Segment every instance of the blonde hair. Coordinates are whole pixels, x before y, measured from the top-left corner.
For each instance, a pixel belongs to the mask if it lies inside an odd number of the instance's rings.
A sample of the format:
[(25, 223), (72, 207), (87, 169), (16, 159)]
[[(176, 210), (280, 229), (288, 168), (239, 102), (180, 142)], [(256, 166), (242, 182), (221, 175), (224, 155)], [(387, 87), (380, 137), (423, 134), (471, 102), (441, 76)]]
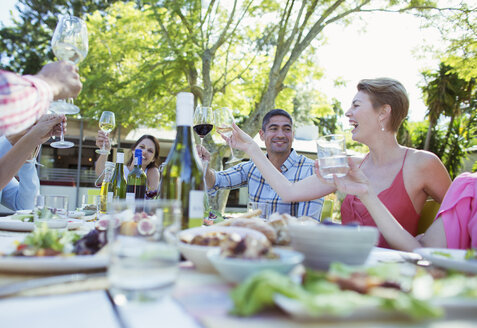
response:
[(409, 106), (409, 100), (407, 92), (403, 85), (399, 81), (388, 78), (378, 78), (374, 79), (364, 79), (359, 82), (357, 86), (358, 91), (362, 91), (368, 94), (372, 103), (374, 110), (385, 105), (389, 105), (391, 109), (390, 129), (396, 133), (401, 124), (408, 114)]

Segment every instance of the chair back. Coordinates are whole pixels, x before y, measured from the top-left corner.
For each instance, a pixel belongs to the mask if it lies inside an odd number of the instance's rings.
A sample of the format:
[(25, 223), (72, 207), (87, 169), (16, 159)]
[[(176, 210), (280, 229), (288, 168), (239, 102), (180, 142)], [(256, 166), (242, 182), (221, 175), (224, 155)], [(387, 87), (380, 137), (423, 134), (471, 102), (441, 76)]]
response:
[(331, 200), (325, 199), (323, 203), (320, 219), (321, 222), (327, 218), (332, 218), (333, 208), (333, 200)]
[(91, 188), (87, 190), (88, 201), (87, 199), (88, 204), (95, 204), (95, 197), (100, 195), (100, 188)]
[(430, 199), (428, 199), (425, 204), (421, 212), (420, 217), (418, 224), (418, 228), (417, 233), (418, 234), (424, 233), (430, 226), (433, 222), (438, 211), (440, 206), (441, 205), (434, 200)]

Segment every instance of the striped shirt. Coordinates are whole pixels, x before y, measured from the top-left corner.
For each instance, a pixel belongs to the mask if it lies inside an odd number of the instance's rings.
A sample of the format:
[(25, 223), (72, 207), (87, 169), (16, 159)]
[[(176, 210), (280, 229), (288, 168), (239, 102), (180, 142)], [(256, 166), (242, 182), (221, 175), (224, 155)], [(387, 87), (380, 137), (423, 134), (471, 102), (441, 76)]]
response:
[(53, 100), (53, 94), (49, 85), (41, 79), (30, 75), (22, 76), (11, 72), (0, 70), (0, 135), (10, 135), (24, 130), (34, 124), (47, 110), (51, 101)]
[[(249, 202), (267, 202), (271, 207), (271, 212), (287, 213), (294, 216), (309, 216), (319, 220), (323, 202), (322, 198), (310, 201), (302, 202), (284, 202), (265, 180), (253, 161), (250, 161), (241, 163), (223, 171), (215, 172), (215, 185), (209, 190), (209, 194), (214, 195), (220, 188), (233, 189), (248, 186)], [(290, 154), (286, 161), (282, 164), (281, 169), (282, 174), (291, 182), (296, 182), (314, 174), (314, 161), (302, 155), (298, 155), (293, 148)]]

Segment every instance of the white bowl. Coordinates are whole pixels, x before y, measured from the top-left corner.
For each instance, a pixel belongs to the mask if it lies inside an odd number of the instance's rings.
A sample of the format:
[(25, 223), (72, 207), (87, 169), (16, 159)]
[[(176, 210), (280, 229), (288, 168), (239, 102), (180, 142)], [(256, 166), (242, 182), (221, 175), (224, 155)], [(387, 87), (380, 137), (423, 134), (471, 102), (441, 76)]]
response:
[(273, 249), (274, 252), (279, 255), (279, 259), (255, 259), (231, 258), (220, 256), (220, 249), (212, 249), (207, 254), (207, 256), (215, 268), (226, 281), (234, 283), (240, 283), (252, 274), (265, 270), (271, 270), (285, 274), (289, 273), (294, 267), (302, 262), (304, 258), (303, 254), (297, 251), (282, 249)]
[(304, 264), (309, 267), (322, 270), (327, 270), (332, 262), (340, 262), (350, 265), (360, 265), (364, 263), (368, 257), (371, 250), (375, 245), (378, 239), (379, 235), (377, 228), (368, 226), (352, 226), (330, 225), (318, 224), (320, 225), (308, 225), (296, 223), (291, 223), (289, 226), (292, 247), (296, 250), (303, 253), (305, 257)]
[(179, 241), (178, 246), (179, 250), (183, 256), (194, 264), (196, 269), (199, 271), (207, 273), (215, 273), (216, 271), (207, 256), (207, 252), (212, 249), (219, 249), (219, 246), (210, 246), (194, 245), (181, 241), (186, 236), (193, 237), (193, 236), (213, 231), (236, 233), (242, 236), (249, 235), (258, 239), (267, 240), (266, 236), (260, 232), (252, 229), (240, 227), (208, 226), (210, 227), (199, 227), (187, 229), (180, 232), (178, 236)]

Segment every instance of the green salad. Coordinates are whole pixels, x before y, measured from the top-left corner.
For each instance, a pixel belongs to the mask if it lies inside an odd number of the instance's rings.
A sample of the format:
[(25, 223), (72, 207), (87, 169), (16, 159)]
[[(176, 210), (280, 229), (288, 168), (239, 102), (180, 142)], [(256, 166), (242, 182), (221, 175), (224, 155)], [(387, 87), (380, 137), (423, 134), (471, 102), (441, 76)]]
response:
[(16, 250), (12, 255), (17, 256), (48, 256), (62, 254), (68, 254), (72, 253), (74, 243), (82, 237), (79, 234), (68, 231), (59, 231), (56, 229), (49, 229), (46, 223), (43, 223), (34, 230), (34, 231), (25, 237), (22, 243), (18, 244)]
[(338, 263), (333, 263), (328, 272), (307, 270), (299, 284), (289, 276), (270, 271), (263, 271), (250, 277), (231, 292), (231, 297), (234, 303), (233, 314), (241, 316), (249, 316), (271, 307), (275, 306), (275, 295), (279, 294), (294, 300), (304, 307), (311, 317), (329, 316), (344, 317), (367, 307), (402, 313), (416, 320), (428, 319), (442, 316), (445, 311), (433, 301), (436, 299), (464, 297), (477, 299), (477, 277), (456, 273), (449, 273), (444, 277), (435, 277), (424, 268), (419, 268), (411, 274), (403, 274), (401, 265), (397, 263), (384, 263), (369, 268), (353, 267)]

